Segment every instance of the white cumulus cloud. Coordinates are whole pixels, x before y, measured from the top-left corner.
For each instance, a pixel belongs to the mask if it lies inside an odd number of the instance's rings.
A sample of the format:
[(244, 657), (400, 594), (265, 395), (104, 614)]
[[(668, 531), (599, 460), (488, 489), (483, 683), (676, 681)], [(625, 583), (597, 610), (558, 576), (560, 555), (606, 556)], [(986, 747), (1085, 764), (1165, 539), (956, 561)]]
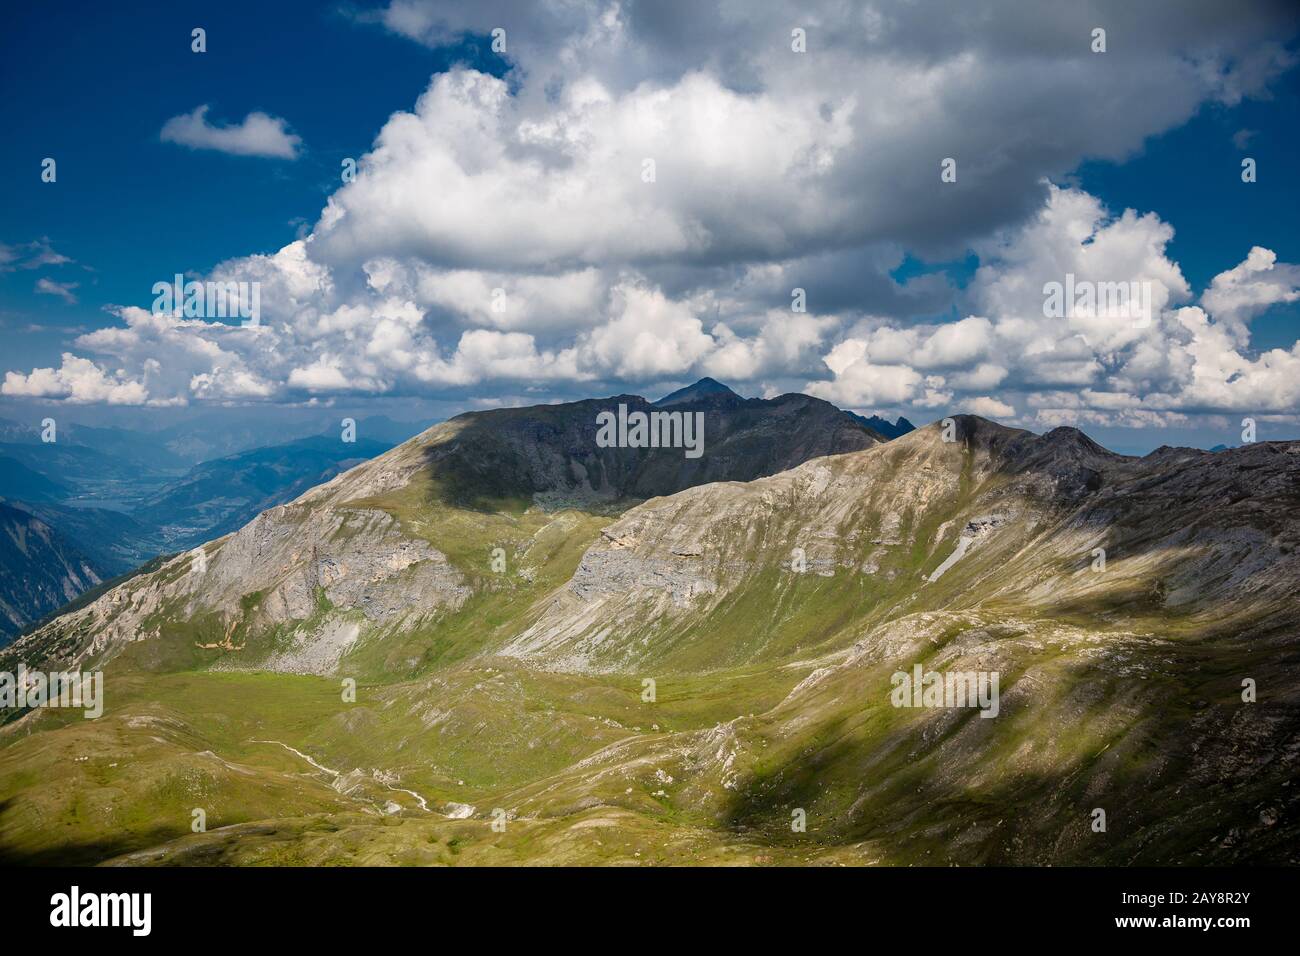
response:
[(286, 121), (259, 111), (250, 112), (239, 124), (215, 125), (207, 120), (209, 105), (200, 105), (191, 112), (170, 118), (163, 126), (160, 135), (162, 141), (175, 143), (194, 149), (208, 149), (235, 155), (290, 159), (296, 159), (302, 139), (289, 131)]
[[(434, 76), (410, 109), (391, 114), (358, 164), (358, 176), (330, 195), (310, 232), (272, 255), (239, 256), (214, 267), (209, 278), (260, 283), (261, 327), (154, 315), (136, 303), (115, 309), (117, 324), (79, 337), (60, 368), (8, 373), (4, 392), (83, 401), (89, 393), (138, 402), (300, 401), (345, 395), (440, 395), (491, 405), (502, 396), (645, 387), (707, 374), (766, 393), (797, 387), (860, 411), (960, 408), (1024, 422), (1104, 421), (1139, 425), (1245, 409), (1261, 414), (1295, 413), (1298, 351), (1251, 349), (1250, 322), (1266, 308), (1298, 300), (1297, 268), (1260, 247), (1219, 275), (1199, 298), (1168, 253), (1174, 226), (1152, 210), (1108, 210), (1097, 196), (1059, 185), (1087, 158), (1127, 159), (1151, 137), (1184, 123), (1203, 106), (1263, 94), (1293, 59), (1281, 42), (1295, 31), (1295, 16), (1265, 3), (1236, 8), (1197, 0), (1116, 5), (1095, 0), (1027, 9), (1011, 3), (939, 18), (918, 3), (769, 0), (732, 4), (589, 0), (456, 4), (397, 0), (364, 18), (429, 47), (505, 29), (505, 78), (458, 66)], [(294, 159), (302, 145), (283, 120), (254, 112), (234, 126), (212, 125), (203, 107), (168, 121), (162, 137), (195, 148)], [(1044, 286), (1135, 283), (1150, 295), (1147, 322), (1084, 303), (1057, 316), (1044, 309)], [(895, 278), (910, 257), (932, 261), (976, 254), (980, 266), (964, 291), (937, 274)], [(1090, 52), (1091, 29), (1104, 20), (1114, 41), (1104, 58)], [(940, 160), (957, 159), (957, 183), (940, 181)], [(791, 50), (790, 29), (807, 29), (807, 53)]]

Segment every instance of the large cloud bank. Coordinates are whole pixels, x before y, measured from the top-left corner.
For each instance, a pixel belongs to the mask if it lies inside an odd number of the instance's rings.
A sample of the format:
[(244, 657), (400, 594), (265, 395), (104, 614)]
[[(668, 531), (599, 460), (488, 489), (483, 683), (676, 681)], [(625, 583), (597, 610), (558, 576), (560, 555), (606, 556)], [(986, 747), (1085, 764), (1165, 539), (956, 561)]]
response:
[[(118, 308), (119, 324), (81, 336), (59, 367), (6, 374), (4, 395), (135, 404), (323, 399), (345, 395), (432, 395), (476, 400), (504, 393), (555, 395), (677, 382), (706, 374), (765, 393), (796, 387), (856, 409), (964, 409), (1019, 421), (1152, 424), (1212, 413), (1293, 414), (1300, 396), (1300, 345), (1259, 353), (1250, 348), (1250, 322), (1271, 305), (1300, 298), (1300, 270), (1255, 247), (1196, 296), (1165, 251), (1174, 231), (1157, 213), (1107, 209), (1084, 191), (1055, 187), (1086, 157), (1126, 158), (1151, 136), (1185, 122), (1202, 104), (1260, 94), (1292, 62), (1280, 44), (1296, 26), (1283, 6), (1186, 3), (1032, 5), (1032, 18), (1012, 4), (960, 5), (938, 18), (918, 4), (586, 2), (437, 4), (400, 0), (370, 16), (388, 29), (432, 46), (504, 28), (510, 71), (504, 79), (461, 68), (434, 76), (412, 111), (392, 115), (361, 162), (358, 176), (334, 192), (309, 235), (276, 252), (222, 262), (208, 278), (261, 282), (262, 327), (154, 314), (140, 305)], [(1042, 287), (1069, 274), (1082, 281), (1145, 283), (1154, 306), (1148, 322), (1083, 310), (1048, 317)], [(977, 253), (976, 277), (959, 293), (939, 273), (894, 280), (905, 254), (938, 259)], [(1093, 28), (1107, 30), (1107, 53), (1091, 52)], [(941, 182), (940, 163), (956, 158), (957, 182)], [(793, 30), (805, 32), (806, 53), (792, 50)], [(791, 309), (798, 288), (807, 311)]]

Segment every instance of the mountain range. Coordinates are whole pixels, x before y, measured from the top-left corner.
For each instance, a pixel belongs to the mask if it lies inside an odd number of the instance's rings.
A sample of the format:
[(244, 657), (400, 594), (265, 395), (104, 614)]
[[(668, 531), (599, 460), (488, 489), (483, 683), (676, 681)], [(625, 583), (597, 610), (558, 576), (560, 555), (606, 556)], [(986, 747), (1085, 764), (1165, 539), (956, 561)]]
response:
[[(13, 862), (216, 863), (737, 863), (1036, 864), (1294, 862), (1300, 827), (1291, 781), (1300, 758), (1296, 636), (1300, 618), (1300, 442), (1262, 442), (1214, 453), (1167, 447), (1141, 458), (1113, 454), (1070, 427), (1040, 435), (959, 414), (889, 439), (854, 415), (802, 394), (747, 400), (708, 380), (652, 404), (636, 396), (462, 414), (259, 514), (237, 529), (104, 588), (0, 652), (0, 668), (104, 669), (107, 704), (98, 720), (46, 707), (14, 716), (0, 731), (0, 855)], [(596, 417), (618, 406), (703, 414), (704, 455), (689, 460), (679, 448), (600, 447)], [(998, 676), (996, 715), (961, 706), (898, 706), (897, 676), (922, 671)]]

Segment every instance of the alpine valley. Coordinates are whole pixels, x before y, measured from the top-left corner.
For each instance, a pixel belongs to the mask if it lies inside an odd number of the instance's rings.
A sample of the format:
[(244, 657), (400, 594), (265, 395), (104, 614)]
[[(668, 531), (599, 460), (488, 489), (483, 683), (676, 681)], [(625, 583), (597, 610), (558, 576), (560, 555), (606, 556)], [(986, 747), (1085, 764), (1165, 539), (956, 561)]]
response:
[[(0, 731), (0, 859), (23, 864), (1183, 864), (1300, 862), (1300, 441), (1258, 442), (1215, 453), (1167, 446), (1141, 458), (1114, 455), (1071, 427), (1040, 435), (960, 414), (916, 429), (865, 419), (803, 394), (748, 400), (707, 379), (655, 403), (633, 396), (460, 414), (340, 473), (316, 439), (297, 450), (330, 479), (249, 515), (208, 506), (225, 480), (207, 470), (167, 492), (184, 498), (188, 518), (156, 526), (186, 549), (137, 568), (0, 649), (0, 671), (104, 671), (103, 716), (53, 706), (11, 711)], [(972, 707), (894, 707), (892, 675), (914, 671), (996, 673), (1001, 700), (991, 720)], [(702, 455), (671, 447), (609, 447), (596, 441), (599, 414), (619, 409), (703, 416)], [(56, 594), (61, 576), (84, 575), (92, 559), (48, 532), (49, 516), (6, 509), (1, 516), (62, 570), (29, 586)], [(157, 495), (142, 501), (137, 518), (163, 507)]]

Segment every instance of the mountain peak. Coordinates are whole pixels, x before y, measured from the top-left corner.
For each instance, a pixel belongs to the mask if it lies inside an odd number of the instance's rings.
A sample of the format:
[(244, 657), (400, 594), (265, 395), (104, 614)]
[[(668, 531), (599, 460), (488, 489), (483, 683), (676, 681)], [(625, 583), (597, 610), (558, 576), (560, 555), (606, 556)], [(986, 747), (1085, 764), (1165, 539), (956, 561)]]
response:
[(715, 395), (727, 395), (739, 398), (733, 390), (712, 378), (704, 377), (693, 384), (673, 392), (654, 403), (657, 406), (661, 406), (684, 403)]
[(877, 415), (872, 415), (868, 417), (852, 412), (848, 412), (854, 419), (889, 441), (916, 430), (916, 426), (900, 415), (895, 423), (890, 423), (887, 419)]

